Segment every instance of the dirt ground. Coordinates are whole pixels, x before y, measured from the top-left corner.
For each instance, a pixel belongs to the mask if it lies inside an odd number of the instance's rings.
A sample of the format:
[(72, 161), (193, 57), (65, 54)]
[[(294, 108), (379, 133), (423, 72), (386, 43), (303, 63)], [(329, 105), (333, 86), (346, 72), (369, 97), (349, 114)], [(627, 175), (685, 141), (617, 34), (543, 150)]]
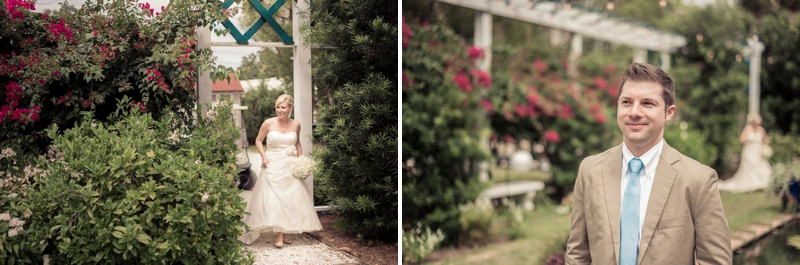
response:
[(368, 246), (360, 244), (354, 234), (338, 231), (333, 228), (333, 223), (337, 215), (329, 213), (327, 214), (318, 214), (323, 229), (322, 231), (314, 232), (310, 234), (320, 240), (327, 245), (333, 248), (346, 252), (363, 264), (377, 265), (394, 264), (398, 264), (398, 244), (386, 244), (378, 246)]

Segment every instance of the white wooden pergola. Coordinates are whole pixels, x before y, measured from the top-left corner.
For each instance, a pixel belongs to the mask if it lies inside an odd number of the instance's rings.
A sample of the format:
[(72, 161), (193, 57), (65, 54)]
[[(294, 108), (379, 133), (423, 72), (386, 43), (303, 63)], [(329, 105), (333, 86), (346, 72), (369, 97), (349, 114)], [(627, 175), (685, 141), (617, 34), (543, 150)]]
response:
[[(633, 62), (646, 62), (647, 50), (661, 53), (661, 67), (666, 70), (670, 67), (670, 55), (678, 48), (686, 45), (686, 39), (679, 35), (662, 32), (651, 27), (629, 21), (607, 14), (573, 5), (550, 1), (514, 0), (436, 0), (442, 2), (476, 10), (475, 29), (475, 45), (486, 51), (491, 51), (492, 29), (492, 16), (500, 16), (539, 25), (572, 33), (570, 59), (575, 60), (583, 51), (582, 45), (584, 37), (615, 44), (625, 45), (633, 48), (634, 52), (633, 57)], [(479, 68), (486, 70), (490, 69), (491, 53), (487, 52), (486, 58), (479, 64)]]
[[(622, 19), (609, 14), (558, 1), (522, 0), (436, 0), (441, 2), (476, 10), (474, 40), (474, 44), (485, 51), (485, 57), (478, 62), (478, 68), (487, 71), (491, 70), (492, 16), (499, 16), (540, 25), (554, 29), (572, 33), (569, 59), (570, 64), (574, 64), (583, 51), (583, 38), (585, 37), (614, 44), (626, 45), (633, 49), (633, 62), (646, 62), (648, 51), (659, 52), (661, 68), (668, 72), (671, 62), (671, 56), (677, 49), (686, 45), (686, 39), (682, 36), (661, 31), (652, 27)], [(755, 36), (746, 40), (747, 44), (742, 51), (744, 57), (749, 57), (750, 62), (749, 77), (749, 113), (759, 113), (760, 75), (760, 66), (761, 54), (765, 47)]]

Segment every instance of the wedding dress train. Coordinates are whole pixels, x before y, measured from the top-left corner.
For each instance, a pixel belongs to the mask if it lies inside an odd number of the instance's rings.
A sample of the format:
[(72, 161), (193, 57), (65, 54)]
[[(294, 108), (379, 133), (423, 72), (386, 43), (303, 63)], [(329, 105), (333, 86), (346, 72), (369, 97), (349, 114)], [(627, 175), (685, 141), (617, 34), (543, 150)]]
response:
[(281, 232), (290, 234), (323, 230), (313, 205), (313, 201), (306, 188), (304, 180), (292, 176), (291, 169), (291, 163), (296, 157), (293, 153), (297, 139), (297, 132), (284, 133), (272, 131), (267, 134), (267, 144), (265, 150), (265, 154), (269, 161), (268, 167), (262, 170), (257, 180), (250, 199), (245, 211), (251, 214), (244, 217), (244, 222), (250, 227), (251, 231), (242, 235), (239, 240), (247, 244), (253, 243), (262, 232)]
[(749, 133), (743, 148), (740, 164), (738, 169), (734, 176), (726, 180), (718, 182), (718, 190), (722, 191), (737, 192), (747, 192), (756, 190), (766, 188), (770, 185), (772, 171), (768, 161), (761, 155), (761, 150), (764, 135), (760, 133)]

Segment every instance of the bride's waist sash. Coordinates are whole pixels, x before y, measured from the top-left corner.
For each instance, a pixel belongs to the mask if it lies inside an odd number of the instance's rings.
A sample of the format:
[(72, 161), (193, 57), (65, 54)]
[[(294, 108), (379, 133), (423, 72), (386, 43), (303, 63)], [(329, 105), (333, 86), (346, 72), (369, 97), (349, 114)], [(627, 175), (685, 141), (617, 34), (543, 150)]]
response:
[(277, 148), (267, 148), (264, 153), (279, 154), (283, 154), (289, 156), (296, 156), (297, 154), (297, 150), (295, 146), (289, 146), (291, 147)]

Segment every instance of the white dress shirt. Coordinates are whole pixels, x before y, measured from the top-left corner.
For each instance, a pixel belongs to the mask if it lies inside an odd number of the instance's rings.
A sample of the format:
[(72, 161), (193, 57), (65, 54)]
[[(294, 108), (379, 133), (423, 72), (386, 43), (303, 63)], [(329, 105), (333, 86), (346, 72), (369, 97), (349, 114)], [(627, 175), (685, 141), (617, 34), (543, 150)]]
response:
[[(653, 184), (653, 180), (663, 147), (664, 140), (662, 138), (655, 146), (643, 154), (639, 159), (643, 162), (644, 166), (640, 172), (640, 204), (639, 237), (641, 240), (641, 232), (644, 223), (647, 207)], [(621, 198), (624, 198), (625, 190), (630, 179), (630, 172), (628, 169), (628, 163), (635, 157), (623, 141), (622, 150), (622, 169), (621, 173), (622, 177), (621, 186)], [(642, 176), (642, 172), (644, 172), (645, 176)], [(622, 207), (622, 199), (621, 201), (620, 207)]]

